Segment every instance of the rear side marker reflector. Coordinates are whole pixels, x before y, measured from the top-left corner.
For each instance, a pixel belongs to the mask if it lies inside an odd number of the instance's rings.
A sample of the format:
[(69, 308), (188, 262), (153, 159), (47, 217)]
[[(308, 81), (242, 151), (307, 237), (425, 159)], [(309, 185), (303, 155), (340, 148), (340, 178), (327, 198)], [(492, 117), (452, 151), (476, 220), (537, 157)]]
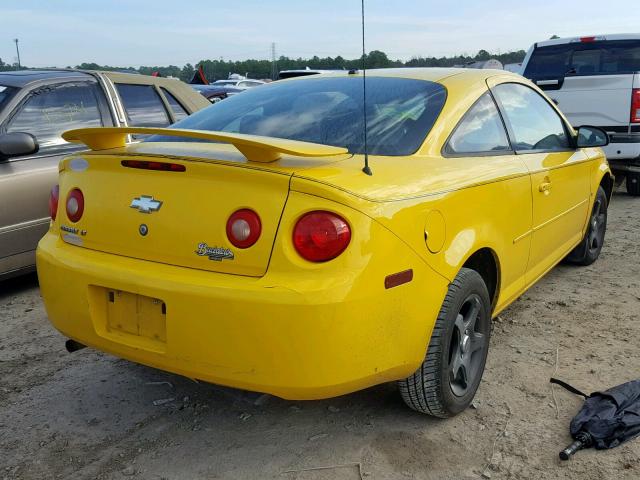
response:
[(182, 172), (186, 171), (186, 167), (184, 165), (172, 163), (149, 161), (127, 160), (121, 161), (121, 165), (125, 167), (150, 170), (163, 171), (178, 172)]
[(385, 289), (389, 289), (412, 281), (413, 277), (413, 269), (409, 269), (404, 271), (389, 275), (385, 279)]

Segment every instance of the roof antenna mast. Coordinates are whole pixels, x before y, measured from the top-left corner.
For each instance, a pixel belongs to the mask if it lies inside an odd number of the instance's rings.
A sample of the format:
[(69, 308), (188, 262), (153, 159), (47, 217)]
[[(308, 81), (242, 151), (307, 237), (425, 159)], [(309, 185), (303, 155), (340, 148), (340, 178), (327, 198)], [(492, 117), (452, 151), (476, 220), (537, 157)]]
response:
[(366, 61), (365, 38), (365, 13), (364, 0), (361, 0), (362, 28), (362, 59), (363, 81), (363, 106), (364, 128), (364, 156), (365, 164), (362, 170), (367, 175), (372, 175), (372, 171), (369, 165), (368, 153), (367, 130), (367, 121), (366, 98)]

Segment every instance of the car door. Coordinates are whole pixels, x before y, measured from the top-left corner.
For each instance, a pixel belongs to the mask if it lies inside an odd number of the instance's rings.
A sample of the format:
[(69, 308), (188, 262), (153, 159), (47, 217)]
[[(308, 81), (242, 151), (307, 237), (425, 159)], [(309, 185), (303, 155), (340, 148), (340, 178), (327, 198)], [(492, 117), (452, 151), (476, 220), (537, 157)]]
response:
[(62, 157), (83, 147), (65, 142), (60, 135), (69, 129), (113, 124), (104, 95), (96, 81), (77, 81), (36, 87), (29, 92), (0, 128), (0, 132), (28, 132), (35, 136), (41, 147), (36, 155), (12, 158), (0, 163), (0, 275), (34, 265), (36, 244), (47, 230), (49, 222), (48, 201), (49, 193), (58, 176), (58, 163)]
[(525, 163), (531, 175), (531, 190), (533, 213), (531, 236), (531, 247), (526, 278), (529, 286), (565, 256), (581, 239), (588, 214), (590, 191), (590, 158), (582, 151), (574, 147), (574, 141), (564, 120), (546, 98), (531, 87), (518, 83), (500, 83), (492, 86), (492, 91), (504, 117), (513, 147)]
[[(530, 250), (530, 236), (532, 208), (530, 175), (520, 156), (515, 154), (510, 144), (504, 124), (493, 98), (487, 90), (468, 111), (453, 131), (441, 153), (451, 159), (466, 176), (472, 171), (481, 172), (487, 184), (468, 193), (464, 189), (460, 194), (459, 225), (467, 225), (473, 221), (489, 220), (493, 231), (497, 232), (493, 247), (498, 253), (500, 260), (500, 296), (497, 300), (497, 309), (508, 303), (525, 289), (525, 276)], [(456, 223), (450, 218), (449, 223)]]

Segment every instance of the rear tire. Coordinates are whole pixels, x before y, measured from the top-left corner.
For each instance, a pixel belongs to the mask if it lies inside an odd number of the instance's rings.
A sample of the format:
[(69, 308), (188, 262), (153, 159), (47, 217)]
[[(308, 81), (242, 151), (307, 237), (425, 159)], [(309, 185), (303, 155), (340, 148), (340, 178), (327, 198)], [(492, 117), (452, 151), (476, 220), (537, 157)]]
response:
[(607, 220), (608, 200), (604, 189), (600, 186), (598, 189), (591, 214), (589, 220), (589, 225), (584, 237), (580, 243), (566, 258), (567, 262), (582, 266), (586, 266), (590, 265), (596, 261), (600, 253), (603, 246), (606, 232)]
[(628, 173), (626, 176), (626, 186), (628, 194), (634, 196), (640, 196), (640, 174), (634, 173)]
[(409, 407), (419, 412), (443, 418), (454, 416), (467, 408), (473, 399), (481, 380), (487, 357), (491, 327), (491, 302), (487, 288), (481, 276), (474, 270), (462, 268), (450, 286), (436, 321), (424, 362), (416, 372), (407, 378), (398, 382), (402, 398)]

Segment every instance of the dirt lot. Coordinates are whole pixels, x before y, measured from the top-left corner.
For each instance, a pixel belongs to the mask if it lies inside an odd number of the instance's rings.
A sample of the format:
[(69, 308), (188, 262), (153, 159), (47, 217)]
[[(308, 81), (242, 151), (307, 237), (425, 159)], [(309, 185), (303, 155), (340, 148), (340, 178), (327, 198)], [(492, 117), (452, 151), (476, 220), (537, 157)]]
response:
[[(637, 479), (640, 475), (640, 439), (607, 452), (582, 451), (571, 461), (560, 465), (556, 453), (569, 442), (568, 424), (582, 400), (556, 387), (557, 414), (549, 382), (558, 357), (558, 376), (586, 391), (606, 388), (640, 376), (639, 324), (640, 320), (640, 201), (619, 192), (611, 205), (607, 241), (599, 261), (587, 268), (559, 266), (495, 321), (487, 370), (473, 409), (449, 421), (436, 420), (405, 409), (394, 385), (384, 385), (329, 401), (295, 402), (203, 384), (88, 350), (67, 354), (61, 336), (47, 322), (34, 275), (0, 285), (0, 479), (123, 479), (347, 479), (475, 479)], [(308, 468), (325, 466), (329, 469), (301, 471)]]

